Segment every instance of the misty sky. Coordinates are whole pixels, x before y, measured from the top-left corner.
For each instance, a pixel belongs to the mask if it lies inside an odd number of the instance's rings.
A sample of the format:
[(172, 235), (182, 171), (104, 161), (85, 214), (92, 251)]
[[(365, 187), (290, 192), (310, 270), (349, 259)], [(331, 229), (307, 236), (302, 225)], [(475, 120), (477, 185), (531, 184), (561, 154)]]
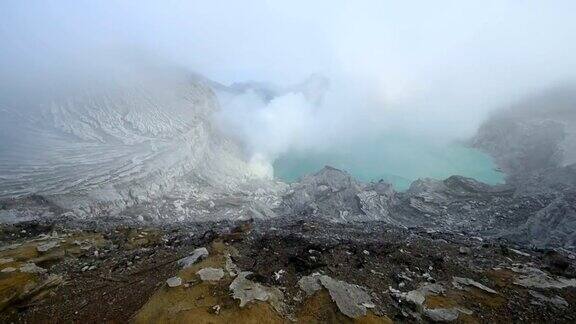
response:
[(38, 89), (48, 84), (71, 83), (77, 78), (109, 74), (122, 62), (157, 60), (184, 67), (226, 84), (239, 81), (254, 80), (286, 85), (297, 83), (313, 73), (320, 73), (330, 78), (335, 89), (355, 94), (338, 101), (350, 106), (367, 102), (377, 110), (392, 111), (388, 119), (406, 123), (407, 119), (439, 128), (455, 128), (460, 123), (475, 125), (491, 110), (523, 95), (576, 77), (576, 1), (564, 1), (380, 1), (231, 1), (216, 0), (208, 1), (5, 1), (0, 2), (0, 85), (5, 91), (15, 85), (35, 85)]

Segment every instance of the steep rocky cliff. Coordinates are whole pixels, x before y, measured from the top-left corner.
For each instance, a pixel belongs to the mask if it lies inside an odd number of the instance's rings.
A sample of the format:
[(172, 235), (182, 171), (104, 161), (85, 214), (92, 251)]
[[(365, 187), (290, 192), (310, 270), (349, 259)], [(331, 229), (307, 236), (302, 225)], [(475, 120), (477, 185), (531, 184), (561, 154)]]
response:
[(219, 107), (212, 90), (200, 81), (181, 72), (173, 75), (140, 75), (138, 81), (125, 81), (95, 90), (86, 90), (40, 103), (33, 107), (18, 107), (4, 106), (0, 138), (0, 198), (22, 197), (34, 194), (41, 195), (61, 207), (86, 215), (117, 213), (129, 206), (159, 198), (170, 192), (178, 191), (189, 195), (198, 194), (209, 189), (221, 193), (237, 191), (244, 182), (255, 177), (236, 143), (221, 135), (212, 125), (211, 116)]
[(498, 165), (513, 179), (522, 178), (528, 173), (553, 168), (563, 167), (576, 163), (576, 85), (563, 85), (524, 99), (509, 107), (498, 110), (487, 120), (482, 124), (471, 143), (475, 147), (484, 150), (495, 158)]
[(576, 87), (572, 84), (566, 84), (527, 98), (510, 107), (498, 111), (482, 125), (472, 141), (472, 145), (485, 151), (492, 155), (498, 164), (508, 175), (508, 183), (514, 186), (516, 199), (527, 199), (539, 202), (544, 207), (526, 215), (526, 223), (512, 231), (514, 239), (523, 240), (542, 245), (551, 244), (563, 244), (571, 246), (576, 244), (576, 221), (573, 207), (576, 194)]

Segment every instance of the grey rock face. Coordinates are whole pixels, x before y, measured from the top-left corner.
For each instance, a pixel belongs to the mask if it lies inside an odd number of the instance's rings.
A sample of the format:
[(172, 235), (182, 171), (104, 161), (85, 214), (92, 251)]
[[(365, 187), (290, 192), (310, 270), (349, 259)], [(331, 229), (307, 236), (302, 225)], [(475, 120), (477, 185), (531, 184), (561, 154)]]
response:
[(202, 281), (217, 281), (221, 280), (224, 276), (224, 270), (220, 268), (204, 268), (200, 270), (197, 273)]
[(445, 288), (438, 284), (423, 284), (420, 288), (407, 292), (403, 292), (390, 288), (390, 295), (399, 301), (404, 314), (408, 315), (418, 321), (421, 321), (421, 316), (423, 315), (430, 320), (434, 322), (450, 322), (458, 319), (461, 312), (468, 312), (470, 311), (458, 308), (444, 308), (432, 309), (428, 308), (424, 305), (427, 296), (432, 295), (444, 294)]
[(554, 277), (538, 269), (529, 267), (520, 270), (518, 269), (513, 269), (514, 271), (524, 273), (524, 275), (518, 278), (514, 282), (514, 284), (525, 287), (529, 288), (550, 289), (561, 289), (569, 287), (576, 287), (576, 279), (572, 278), (570, 279), (562, 277)]
[[(492, 235), (498, 232), (500, 226), (505, 227), (511, 226), (514, 220), (508, 218), (508, 209), (513, 203), (513, 189), (507, 186), (490, 186), (469, 178), (458, 176), (453, 176), (445, 180), (423, 179), (414, 181), (407, 192), (398, 194), (400, 203), (395, 206), (393, 216), (407, 226), (417, 226), (426, 227), (436, 230), (457, 231), (461, 230)], [(504, 214), (499, 209), (506, 209)], [(521, 222), (525, 220), (515, 220)]]
[(332, 167), (326, 166), (317, 173), (305, 177), (298, 183), (293, 184), (283, 198), (282, 205), (278, 212), (283, 215), (298, 215), (318, 217), (339, 222), (375, 220), (387, 220), (394, 222), (389, 217), (390, 210), (395, 201), (395, 193), (391, 185), (383, 182), (367, 184), (360, 183), (347, 173)]
[(225, 268), (229, 275), (229, 276), (234, 277), (241, 271), (239, 269), (233, 261), (229, 253), (225, 257)]
[(454, 321), (458, 318), (460, 313), (457, 309), (451, 308), (447, 309), (443, 308), (437, 309), (431, 309), (425, 308), (423, 312), (424, 315), (428, 318), (434, 322), (449, 322)]
[(421, 179), (413, 182), (407, 192), (410, 207), (420, 212), (435, 215), (440, 215), (445, 211), (447, 206), (455, 202), (465, 200), (482, 199), (508, 194), (509, 188), (503, 187), (493, 187), (470, 178), (459, 176), (452, 176), (442, 181), (431, 179)]
[(47, 270), (43, 268), (38, 266), (34, 263), (33, 262), (29, 262), (24, 264), (20, 267), (20, 271), (22, 272), (29, 273), (45, 273), (48, 271)]
[(201, 260), (207, 257), (209, 254), (208, 250), (204, 247), (200, 248), (198, 248), (193, 251), (192, 254), (184, 258), (180, 259), (177, 263), (184, 269), (189, 267)]
[(53, 241), (45, 243), (44, 243), (37, 246), (37, 251), (40, 252), (46, 252), (53, 248), (57, 247), (60, 245), (58, 241)]
[(509, 183), (514, 186), (515, 196), (540, 202), (541, 206), (531, 209), (523, 223), (516, 229), (511, 230), (508, 237), (517, 240), (522, 240), (541, 246), (549, 245), (574, 246), (576, 242), (576, 216), (574, 208), (576, 193), (576, 97), (574, 83), (554, 88), (497, 112), (481, 126), (478, 132), (471, 142), (472, 146), (482, 149), (492, 155), (500, 168), (506, 172)]
[(553, 307), (564, 308), (569, 306), (569, 304), (565, 299), (561, 297), (556, 295), (551, 297), (548, 297), (536, 291), (530, 290), (529, 291), (530, 295), (535, 298), (538, 302), (541, 302), (552, 305)]
[(295, 184), (290, 188), (290, 192), (284, 197), (283, 202), (284, 207), (291, 213), (298, 215), (311, 215), (341, 221), (346, 221), (361, 218), (364, 214), (361, 209), (356, 194), (360, 192), (360, 184), (348, 174), (340, 170), (330, 167), (325, 167), (315, 174), (303, 178), (300, 182)]
[(167, 285), (171, 288), (177, 287), (182, 285), (182, 279), (179, 277), (172, 277), (166, 280)]
[(482, 149), (496, 157), (497, 164), (507, 173), (514, 175), (535, 170), (560, 166), (562, 159), (562, 152), (559, 146), (565, 138), (565, 125), (559, 122), (547, 120), (520, 120), (511, 117), (499, 119), (494, 118), (481, 127), (473, 145)]
[(520, 230), (527, 235), (527, 239), (542, 246), (553, 245), (557, 245), (576, 246), (576, 191), (568, 191), (570, 192), (560, 193), (549, 205), (533, 214), (521, 228)]
[(282, 307), (283, 294), (279, 289), (272, 287), (267, 287), (247, 279), (247, 276), (251, 274), (251, 272), (241, 271), (230, 285), (230, 289), (232, 293), (233, 299), (240, 299), (240, 307), (243, 307), (250, 302), (256, 300), (263, 301), (267, 301), (278, 310)]
[(482, 290), (492, 294), (498, 293), (494, 290), (488, 287), (469, 278), (455, 277), (454, 276), (452, 283), (456, 288), (460, 289), (464, 289), (463, 285), (464, 286), (471, 286)]
[(389, 223), (397, 225), (402, 225), (391, 216), (391, 209), (397, 202), (397, 197), (392, 185), (381, 181), (368, 184), (361, 192), (357, 194), (361, 209), (367, 216), (373, 220), (383, 220)]
[(496, 112), (481, 126), (477, 134), (472, 141), (472, 145), (485, 151), (493, 156), (500, 167), (512, 178), (537, 170), (560, 167), (576, 163), (576, 105), (575, 84), (570, 84), (550, 89), (540, 94), (530, 97), (511, 106)]
[(367, 309), (375, 307), (370, 296), (363, 287), (347, 283), (343, 281), (336, 280), (326, 275), (321, 275), (316, 273), (302, 278), (298, 283), (301, 289), (310, 295), (324, 287), (327, 289), (332, 299), (336, 304), (342, 313), (351, 318), (357, 318), (366, 315)]
[[(315, 217), (335, 222), (366, 221), (382, 221), (392, 225), (403, 227), (425, 227), (432, 230), (447, 231), (464, 231), (478, 236), (503, 237), (524, 244), (536, 244), (540, 246), (569, 246), (575, 244), (576, 220), (574, 208), (576, 196), (571, 189), (535, 191), (529, 192), (523, 189), (531, 186), (519, 183), (493, 186), (463, 176), (452, 176), (444, 180), (422, 179), (414, 181), (406, 192), (399, 193), (394, 191), (390, 185), (383, 182), (371, 183), (364, 183), (357, 181), (345, 172), (331, 167), (326, 167), (317, 173), (306, 177), (299, 182), (291, 185), (288, 191), (282, 198), (278, 208), (274, 209), (276, 214), (283, 217)], [(543, 186), (532, 181), (533, 187)], [(567, 183), (564, 188), (572, 188)]]
[(321, 289), (322, 289), (322, 287), (319, 280), (319, 275), (317, 274), (315, 275), (305, 276), (301, 278), (298, 282), (299, 287), (303, 291), (309, 296), (313, 294), (317, 291)]

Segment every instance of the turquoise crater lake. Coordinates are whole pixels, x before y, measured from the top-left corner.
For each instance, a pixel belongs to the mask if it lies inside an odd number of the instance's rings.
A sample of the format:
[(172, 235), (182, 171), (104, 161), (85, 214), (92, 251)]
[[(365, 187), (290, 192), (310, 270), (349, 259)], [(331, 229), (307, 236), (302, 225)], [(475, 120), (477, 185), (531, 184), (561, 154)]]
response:
[(292, 151), (281, 156), (274, 162), (274, 169), (275, 177), (288, 182), (294, 182), (304, 175), (316, 172), (326, 165), (332, 166), (348, 172), (358, 179), (364, 181), (377, 181), (381, 179), (394, 185), (395, 189), (402, 191), (407, 189), (411, 182), (419, 178), (427, 178), (444, 179), (452, 175), (459, 175), (469, 177), (490, 184), (504, 183), (504, 175), (497, 170), (491, 158), (487, 155), (479, 151), (460, 144), (440, 144), (420, 139), (397, 135), (393, 136), (388, 135), (367, 141), (350, 141), (337, 147), (332, 147), (328, 150), (320, 152), (316, 150), (306, 151)]

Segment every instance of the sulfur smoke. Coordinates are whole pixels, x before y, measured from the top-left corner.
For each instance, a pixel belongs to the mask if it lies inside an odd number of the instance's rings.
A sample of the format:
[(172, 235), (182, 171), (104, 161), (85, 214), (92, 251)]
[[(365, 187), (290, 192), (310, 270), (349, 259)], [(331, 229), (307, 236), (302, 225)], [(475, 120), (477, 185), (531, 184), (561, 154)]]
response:
[[(425, 1), (306, 1), (274, 2), (259, 0), (241, 2), (219, 0), (210, 2), (170, 1), (161, 3), (154, 1), (95, 2), (91, 1), (3, 1), (0, 7), (0, 109), (25, 110), (48, 97), (66, 96), (85, 89), (109, 85), (128, 76), (138, 79), (133, 67), (152, 66), (157, 70), (174, 68), (203, 76), (231, 88), (221, 98), (221, 112), (214, 117), (222, 130), (243, 144), (248, 158), (261, 167), (263, 173), (270, 173), (270, 163), (280, 155), (292, 150), (328, 150), (344, 141), (360, 140), (398, 129), (431, 140), (448, 142), (469, 137), (492, 110), (553, 84), (574, 78), (576, 67), (576, 25), (572, 16), (576, 6), (572, 0), (546, 3), (539, 1), (485, 1), (481, 2)], [(313, 73), (326, 85), (307, 90), (305, 81)], [(257, 87), (233, 88), (235, 84), (253, 80), (264, 82)], [(262, 89), (270, 90), (267, 96)]]

